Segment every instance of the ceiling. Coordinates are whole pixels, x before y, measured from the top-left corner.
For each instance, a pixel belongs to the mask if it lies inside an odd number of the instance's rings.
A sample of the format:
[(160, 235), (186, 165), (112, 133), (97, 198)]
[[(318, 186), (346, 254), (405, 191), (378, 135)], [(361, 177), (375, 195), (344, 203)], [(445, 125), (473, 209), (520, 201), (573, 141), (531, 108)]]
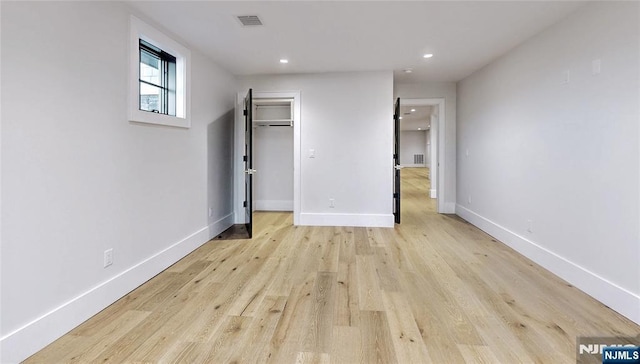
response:
[(433, 106), (417, 105), (419, 106), (402, 105), (400, 108), (400, 114), (402, 118), (400, 121), (400, 128), (402, 131), (406, 131), (410, 130), (415, 131), (419, 128), (423, 131), (430, 129), (430, 117), (433, 110)]
[[(395, 82), (458, 81), (503, 54), (510, 49), (568, 15), (585, 3), (581, 1), (374, 1), (233, 1), (126, 1), (151, 19), (161, 24), (190, 45), (206, 54), (219, 65), (236, 75), (388, 70), (393, 70)], [(243, 27), (237, 19), (238, 15), (258, 15), (265, 25), (257, 27)], [(280, 64), (280, 58), (288, 58), (289, 64)], [(427, 52), (435, 55), (429, 59), (422, 58)], [(402, 72), (407, 68), (413, 68), (413, 73)]]

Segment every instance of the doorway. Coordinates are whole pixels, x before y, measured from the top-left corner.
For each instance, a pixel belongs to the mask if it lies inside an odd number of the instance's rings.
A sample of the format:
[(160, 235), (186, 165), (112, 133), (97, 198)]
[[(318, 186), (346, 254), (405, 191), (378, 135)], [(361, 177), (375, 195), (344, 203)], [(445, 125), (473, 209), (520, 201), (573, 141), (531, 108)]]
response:
[(425, 178), (420, 189), (431, 198), (435, 200), (435, 208), (438, 213), (445, 213), (444, 199), (437, 198), (444, 195), (444, 177), (441, 171), (441, 158), (444, 154), (444, 143), (438, 143), (444, 139), (445, 102), (444, 98), (433, 98), (431, 99), (400, 99), (400, 165), (404, 168), (422, 168), (418, 173), (411, 173), (414, 181), (422, 176)]
[(253, 211), (276, 211), (293, 212), (293, 129), (293, 98), (264, 98), (254, 97), (252, 106), (253, 124), (253, 168), (260, 172), (255, 174), (253, 184)]

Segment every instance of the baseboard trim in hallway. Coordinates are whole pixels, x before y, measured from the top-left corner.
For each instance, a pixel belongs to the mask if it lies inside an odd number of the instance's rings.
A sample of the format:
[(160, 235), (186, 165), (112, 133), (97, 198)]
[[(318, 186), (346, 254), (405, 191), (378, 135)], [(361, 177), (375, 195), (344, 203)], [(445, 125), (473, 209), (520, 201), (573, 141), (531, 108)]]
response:
[(178, 242), (125, 270), (104, 282), (92, 288), (35, 319), (27, 324), (0, 338), (0, 363), (16, 363), (23, 360), (82, 323), (187, 255), (211, 239), (225, 230), (233, 224), (233, 214), (229, 214), (207, 226), (200, 229)]
[(335, 213), (300, 213), (300, 225), (311, 226), (343, 226), (366, 227), (394, 227), (393, 214), (357, 214)]
[(640, 296), (629, 291), (584, 268), (516, 233), (460, 205), (456, 205), (456, 214), (518, 252), (611, 308), (640, 325)]

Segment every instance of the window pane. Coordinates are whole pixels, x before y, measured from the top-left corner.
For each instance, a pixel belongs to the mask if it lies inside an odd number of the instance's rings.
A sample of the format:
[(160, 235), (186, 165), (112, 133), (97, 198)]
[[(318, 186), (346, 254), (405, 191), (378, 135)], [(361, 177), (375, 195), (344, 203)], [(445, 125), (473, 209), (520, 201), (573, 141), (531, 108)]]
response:
[(174, 116), (176, 115), (176, 62), (167, 62), (167, 85), (168, 96), (167, 98), (168, 104), (166, 105), (167, 109), (167, 114)]
[(150, 85), (143, 82), (139, 82), (140, 86), (140, 110), (147, 111), (163, 113), (162, 104), (162, 89), (159, 87)]
[(175, 116), (176, 114), (176, 57), (151, 44), (140, 39), (140, 46), (139, 50), (140, 60), (139, 91), (140, 89), (140, 110), (155, 112)]
[(142, 49), (140, 51), (140, 79), (160, 86), (162, 85), (161, 76), (161, 62), (160, 58)]

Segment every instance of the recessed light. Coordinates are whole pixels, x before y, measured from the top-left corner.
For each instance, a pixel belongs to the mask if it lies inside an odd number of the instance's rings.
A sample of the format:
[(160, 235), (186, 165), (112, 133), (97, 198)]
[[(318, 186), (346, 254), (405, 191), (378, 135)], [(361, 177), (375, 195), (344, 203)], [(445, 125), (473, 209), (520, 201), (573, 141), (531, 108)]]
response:
[(286, 59), (280, 59), (280, 60), (279, 62), (283, 64), (287, 64), (289, 61)]
[(400, 120), (404, 118), (402, 117), (401, 115), (399, 118)]
[(418, 128), (418, 131), (423, 130), (420, 128)]
[(412, 73), (413, 69), (412, 71), (412, 68), (406, 68), (408, 69), (404, 69), (404, 73)]
[(411, 109), (411, 112), (415, 112), (417, 110), (415, 109)]
[(423, 58), (429, 58), (433, 57), (433, 54), (425, 54), (424, 53)]

